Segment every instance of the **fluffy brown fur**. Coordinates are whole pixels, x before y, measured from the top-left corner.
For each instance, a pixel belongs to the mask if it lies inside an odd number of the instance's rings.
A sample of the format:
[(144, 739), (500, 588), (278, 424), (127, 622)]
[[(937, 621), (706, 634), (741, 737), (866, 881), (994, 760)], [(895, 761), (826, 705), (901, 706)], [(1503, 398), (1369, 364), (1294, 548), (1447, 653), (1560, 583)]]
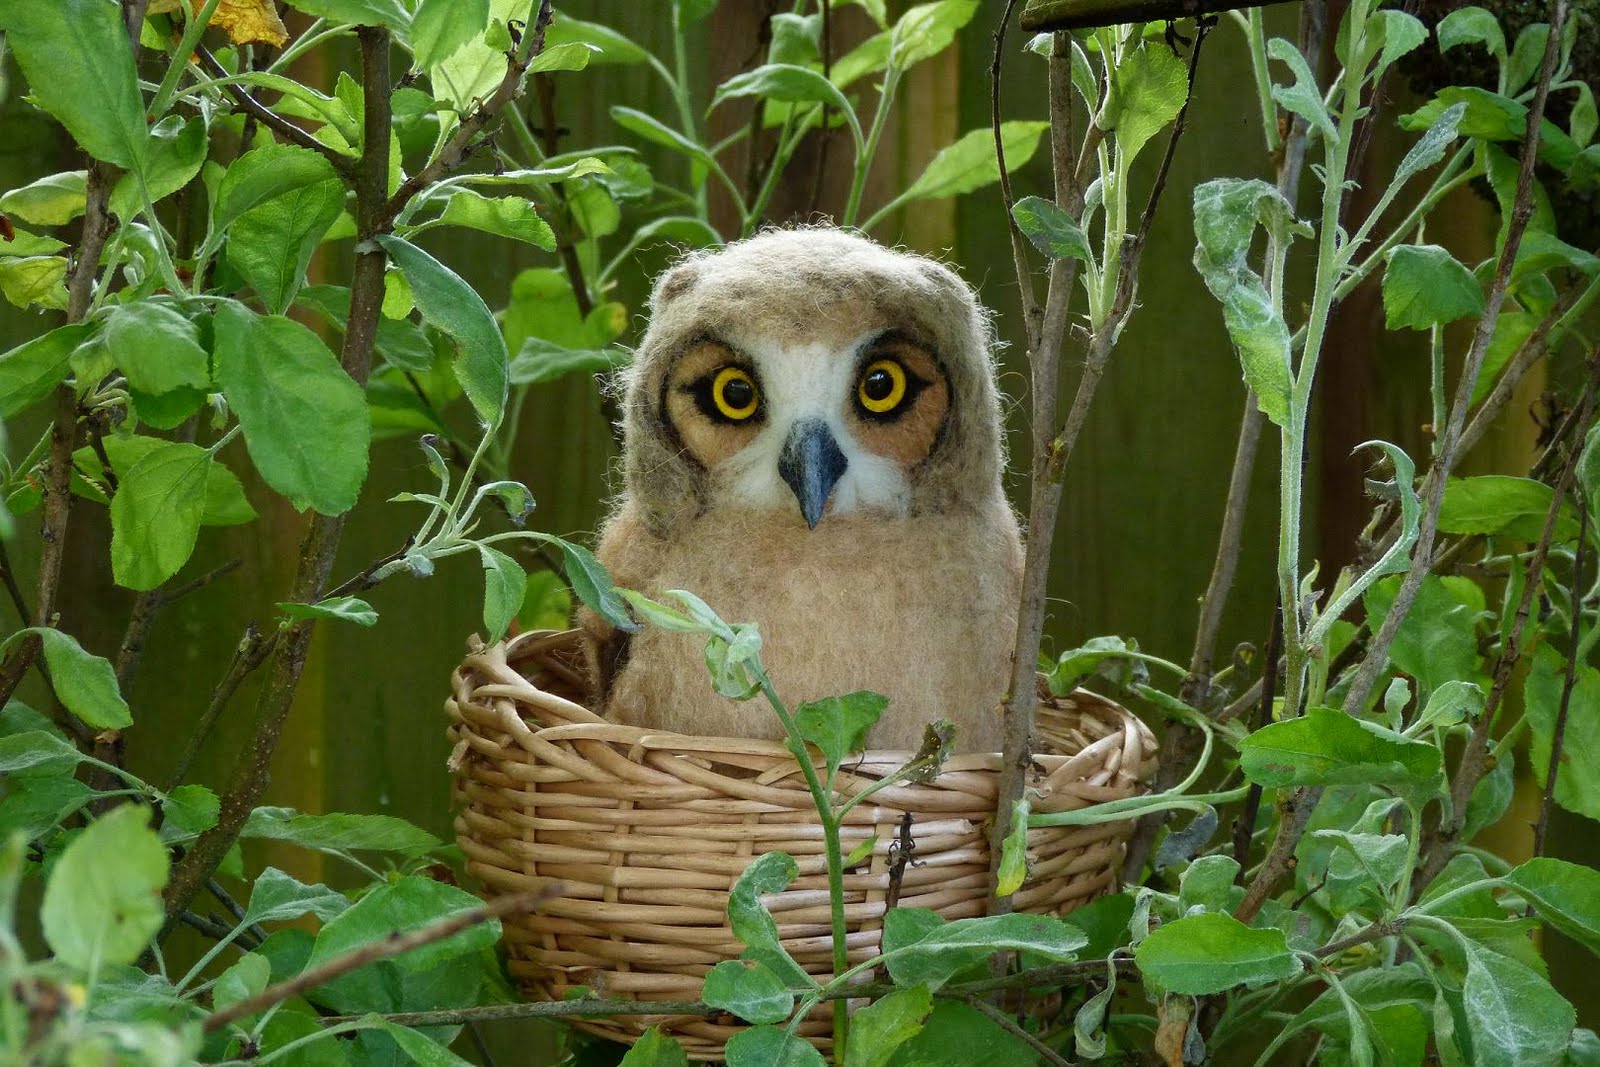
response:
[[(764, 639), (763, 658), (780, 692), (790, 703), (867, 688), (884, 693), (893, 701), (869, 739), (875, 747), (915, 747), (924, 723), (940, 716), (955, 721), (959, 750), (993, 750), (1002, 736), (998, 709), (1006, 682), (1022, 558), (1017, 524), (1000, 487), (1003, 453), (988, 321), (970, 288), (947, 267), (832, 228), (769, 231), (715, 252), (693, 254), (659, 279), (651, 303), (652, 320), (627, 381), (624, 427), (625, 492), (602, 534), (599, 555), (619, 583), (657, 597), (672, 587), (693, 590), (729, 621), (758, 622)], [(948, 382), (950, 409), (928, 453), (906, 467), (912, 497), (908, 515), (831, 514), (810, 531), (797, 510), (756, 510), (718, 499), (716, 477), (690, 458), (662, 409), (662, 384), (675, 362), (710, 336), (737, 335), (798, 341), (848, 339), (877, 328), (895, 329), (935, 353)], [(780, 726), (760, 701), (737, 705), (710, 689), (701, 637), (648, 628), (630, 638), (603, 700), (611, 717), (633, 724), (696, 734), (777, 737)], [(590, 614), (583, 621), (599, 645), (616, 645), (618, 636)]]

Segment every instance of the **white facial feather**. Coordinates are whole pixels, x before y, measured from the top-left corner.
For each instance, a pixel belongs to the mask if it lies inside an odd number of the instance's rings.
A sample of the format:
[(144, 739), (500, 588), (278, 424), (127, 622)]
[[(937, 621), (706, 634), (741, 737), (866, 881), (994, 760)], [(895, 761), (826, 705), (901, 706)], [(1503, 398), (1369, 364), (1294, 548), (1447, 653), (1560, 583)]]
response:
[(753, 360), (766, 411), (766, 423), (751, 443), (723, 462), (712, 474), (727, 497), (743, 506), (763, 510), (795, 510), (795, 494), (779, 475), (779, 458), (793, 424), (804, 419), (819, 419), (829, 427), (848, 462), (845, 472), (834, 488), (827, 515), (866, 513), (898, 518), (908, 515), (912, 490), (904, 472), (894, 460), (867, 451), (855, 439), (849, 402), (857, 386), (857, 351), (875, 335), (867, 332), (838, 350), (817, 342), (784, 347), (764, 338), (729, 338)]

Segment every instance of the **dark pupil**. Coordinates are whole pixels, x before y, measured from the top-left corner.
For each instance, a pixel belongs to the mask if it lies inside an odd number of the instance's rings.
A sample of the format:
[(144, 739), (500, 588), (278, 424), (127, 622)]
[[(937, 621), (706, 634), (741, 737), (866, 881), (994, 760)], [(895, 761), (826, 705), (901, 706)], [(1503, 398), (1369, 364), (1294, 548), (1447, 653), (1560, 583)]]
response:
[(742, 410), (748, 407), (753, 400), (754, 396), (753, 386), (749, 381), (735, 378), (725, 383), (723, 387), (723, 397), (728, 406), (736, 410)]
[(883, 401), (891, 395), (894, 387), (892, 376), (885, 370), (879, 370), (870, 372), (863, 385), (863, 391), (868, 398), (874, 401)]

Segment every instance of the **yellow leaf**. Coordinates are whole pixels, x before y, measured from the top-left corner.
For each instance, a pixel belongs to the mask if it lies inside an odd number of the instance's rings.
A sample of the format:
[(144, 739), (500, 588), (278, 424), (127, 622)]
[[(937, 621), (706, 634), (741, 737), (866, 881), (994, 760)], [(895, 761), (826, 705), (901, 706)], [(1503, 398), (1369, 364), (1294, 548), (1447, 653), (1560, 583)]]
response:
[[(210, 25), (224, 30), (235, 44), (260, 42), (280, 47), (288, 41), (288, 31), (277, 14), (273, 0), (220, 0), (210, 20)], [(179, 0), (152, 0), (147, 9), (148, 14), (170, 13), (178, 8)], [(189, 0), (191, 8), (196, 14), (204, 8), (206, 0)]]

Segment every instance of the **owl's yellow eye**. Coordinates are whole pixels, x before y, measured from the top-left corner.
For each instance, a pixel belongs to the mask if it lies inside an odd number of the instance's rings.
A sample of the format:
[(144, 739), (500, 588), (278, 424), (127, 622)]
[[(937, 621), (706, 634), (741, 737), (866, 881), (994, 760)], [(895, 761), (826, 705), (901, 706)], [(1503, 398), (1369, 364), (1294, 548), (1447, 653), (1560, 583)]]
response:
[(907, 373), (898, 360), (882, 359), (873, 362), (865, 370), (858, 385), (858, 399), (864, 410), (874, 414), (886, 414), (896, 409), (904, 401), (907, 390)]
[(744, 421), (756, 414), (760, 399), (758, 390), (750, 374), (741, 368), (729, 366), (718, 371), (712, 381), (711, 396), (718, 412), (729, 420)]

